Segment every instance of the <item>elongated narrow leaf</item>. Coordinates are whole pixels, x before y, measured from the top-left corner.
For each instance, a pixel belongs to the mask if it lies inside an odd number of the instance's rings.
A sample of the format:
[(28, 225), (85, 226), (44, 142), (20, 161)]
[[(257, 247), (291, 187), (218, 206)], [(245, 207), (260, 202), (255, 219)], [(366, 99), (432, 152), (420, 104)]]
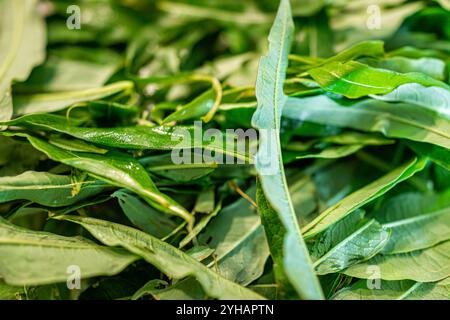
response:
[(159, 9), (170, 13), (174, 15), (179, 15), (194, 19), (204, 18), (207, 19), (212, 19), (229, 23), (238, 24), (246, 26), (254, 24), (260, 24), (270, 22), (270, 17), (262, 12), (242, 13), (234, 11), (220, 10), (219, 8), (209, 7), (208, 6), (204, 7), (187, 3), (171, 1), (162, 1), (157, 4)]
[(14, 107), (14, 114), (24, 114), (46, 112), (52, 112), (61, 110), (74, 104), (103, 98), (122, 92), (131, 90), (133, 87), (133, 83), (129, 81), (121, 81), (98, 88), (89, 89), (74, 91), (51, 93), (28, 94), (14, 95), (13, 99)]
[[(347, 49), (342, 51), (335, 55), (329, 58), (325, 59), (319, 59), (319, 62), (313, 63), (312, 67), (310, 67), (307, 69), (315, 68), (334, 62), (345, 62), (356, 59), (360, 57), (379, 57), (384, 55), (384, 44), (382, 41), (374, 40), (370, 40), (368, 41), (364, 41), (356, 44)], [(296, 56), (293, 56), (291, 60), (296, 61)]]
[(450, 241), (446, 241), (433, 247), (406, 253), (392, 254), (380, 254), (365, 262), (350, 267), (343, 272), (350, 276), (366, 279), (374, 275), (370, 271), (377, 267), (378, 273), (381, 279), (386, 280), (413, 280), (419, 282), (433, 282), (441, 280), (449, 276), (450, 272)]
[(75, 47), (71, 46), (57, 49), (52, 49), (48, 52), (48, 56), (45, 63), (34, 69), (29, 78), (23, 83), (14, 84), (14, 92), (18, 95), (37, 93), (60, 92), (98, 88), (105, 84), (106, 82), (119, 67), (121, 62), (120, 56), (112, 50), (104, 48), (87, 47)]
[(325, 159), (335, 159), (345, 157), (353, 154), (360, 150), (364, 147), (364, 145), (358, 144), (353, 144), (355, 145), (335, 146), (328, 147), (318, 153), (301, 155), (296, 157), (298, 159), (318, 158)]
[(374, 67), (384, 69), (386, 69), (402, 73), (419, 72), (441, 81), (445, 80), (446, 65), (442, 60), (430, 57), (425, 57), (414, 59), (403, 57), (392, 57), (387, 59), (371, 61), (370, 60), (369, 64)]
[(323, 212), (303, 229), (306, 237), (311, 237), (321, 232), (331, 225), (342, 219), (353, 211), (382, 195), (399, 183), (409, 178), (417, 172), (423, 169), (428, 161), (421, 159), (413, 159), (413, 160), (387, 174), (368, 185), (346, 197)]
[(79, 268), (82, 279), (103, 275), (114, 275), (120, 272), (127, 266), (139, 258), (139, 257), (122, 249), (108, 247), (99, 245), (79, 237), (65, 237), (45, 232), (35, 232), (15, 226), (0, 218), (0, 275), (8, 284), (20, 286), (25, 285), (38, 285), (59, 282), (66, 282), (68, 278), (68, 270), (73, 270), (74, 266)]
[(364, 64), (353, 61), (344, 63), (338, 62), (333, 62), (318, 68), (313, 69), (308, 71), (313, 78), (321, 87), (330, 92), (341, 94), (349, 98), (359, 98), (371, 94), (385, 94), (390, 92), (399, 86), (406, 83), (419, 83), (425, 86), (436, 86), (449, 89), (446, 84), (420, 73), (409, 73), (403, 74), (388, 70), (372, 68)]
[(434, 86), (430, 87), (426, 87), (416, 83), (408, 83), (398, 87), (393, 91), (385, 95), (371, 95), (371, 97), (384, 101), (397, 102), (402, 102), (414, 104), (426, 108), (430, 109), (436, 112), (440, 115), (450, 120), (450, 90)]
[(25, 134), (16, 134), (20, 136), (26, 137), (35, 148), (43, 152), (50, 158), (54, 160), (87, 172), (94, 177), (120, 187), (126, 188), (138, 194), (155, 208), (171, 214), (177, 215), (189, 221), (192, 219), (189, 213), (184, 208), (164, 194), (159, 191), (145, 170), (138, 161), (124, 154), (118, 153), (113, 153), (104, 155), (70, 152), (52, 145), (45, 141)]
[(52, 136), (49, 140), (50, 143), (56, 146), (68, 151), (83, 152), (91, 153), (104, 154), (108, 152), (108, 150), (107, 149), (103, 149), (91, 144), (87, 143), (84, 141), (76, 139), (67, 139), (56, 136)]
[[(182, 126), (178, 127), (160, 126), (155, 127), (141, 126), (120, 127), (112, 128), (94, 128), (80, 127), (76, 126), (81, 121), (73, 120), (68, 121), (65, 117), (56, 115), (46, 114), (31, 114), (3, 123), (7, 125), (14, 125), (37, 129), (62, 133), (96, 144), (112, 147), (141, 150), (147, 149), (162, 150), (181, 150), (196, 147), (232, 156), (243, 161), (249, 161), (249, 156), (231, 144), (229, 146), (225, 143), (232, 137), (223, 134), (220, 139), (207, 139), (204, 133), (200, 127), (192, 126)], [(182, 153), (176, 155), (183, 159), (183, 153)]]
[[(221, 201), (210, 213), (202, 217), (192, 229), (187, 236), (180, 241), (179, 247), (181, 248), (188, 244), (202, 232), (213, 218), (217, 215), (222, 207)], [(195, 210), (194, 208), (195, 212), (199, 212)]]
[(176, 226), (168, 217), (150, 207), (134, 196), (124, 191), (120, 190), (112, 194), (112, 197), (117, 198), (123, 211), (133, 224), (148, 233), (158, 238), (162, 238), (171, 233)]
[(299, 121), (308, 121), (328, 125), (351, 128), (368, 132), (379, 132), (388, 137), (397, 138), (401, 138), (438, 145), (446, 148), (450, 148), (450, 122), (446, 119), (439, 117), (435, 112), (409, 104), (399, 103), (395, 104), (373, 100), (364, 100), (352, 103), (347, 100), (337, 99), (335, 100), (325, 95), (302, 98), (289, 98), (282, 115), (286, 118)]
[(356, 263), (367, 260), (374, 256), (383, 249), (387, 242), (389, 237), (389, 233), (387, 229), (382, 227), (379, 223), (374, 220), (370, 220), (354, 232), (338, 243), (324, 255), (313, 263), (318, 274), (326, 274), (338, 272)]
[(354, 211), (350, 214), (341, 220), (337, 223), (329, 227), (326, 231), (322, 233), (312, 245), (310, 249), (311, 255), (315, 260), (319, 259), (332, 249), (334, 247), (345, 240), (348, 237), (359, 230), (364, 223), (364, 218), (365, 212), (360, 209)]
[(256, 198), (259, 212), (269, 246), (270, 250), (270, 254), (273, 261), (273, 271), (276, 284), (277, 293), (281, 298), (294, 297), (298, 296), (298, 294), (294, 288), (286, 274), (284, 266), (284, 250), (283, 250), (286, 231), (276, 211), (271, 207), (266, 198), (262, 189), (260, 182), (257, 180)]
[(379, 287), (373, 286), (372, 280), (360, 280), (350, 287), (340, 290), (337, 294), (333, 296), (333, 300), (448, 300), (450, 297), (450, 288), (449, 281), (445, 279), (441, 281), (433, 283), (422, 283), (409, 280), (393, 281), (380, 281)]
[(386, 227), (393, 231), (393, 237), (383, 252), (390, 253), (399, 253), (412, 251), (429, 247), (450, 238), (450, 208), (446, 208), (435, 212), (389, 223), (384, 225)]
[[(207, 226), (204, 231), (198, 238), (201, 243), (206, 243), (209, 247), (214, 248), (215, 260), (208, 265), (215, 270), (216, 268), (218, 273), (231, 280), (244, 285), (248, 285), (262, 275), (266, 261), (269, 255), (269, 250), (263, 227), (256, 210), (248, 200), (242, 198), (224, 208), (217, 215)], [(254, 188), (252, 188), (246, 192), (252, 199), (254, 195)]]
[(155, 174), (180, 183), (186, 183), (195, 181), (207, 176), (213, 172), (219, 166), (214, 163), (210, 164), (208, 163), (178, 164), (174, 164), (171, 157), (171, 154), (164, 154), (162, 155), (152, 156), (140, 159), (140, 163), (144, 165), (147, 170)]
[(269, 51), (267, 55), (261, 58), (256, 87), (256, 94), (258, 102), (258, 106), (253, 116), (252, 125), (260, 130), (260, 146), (255, 163), (264, 195), (267, 201), (277, 214), (286, 232), (283, 243), (283, 267), (286, 274), (293, 286), (302, 297), (308, 299), (319, 299), (323, 298), (322, 290), (313, 269), (308, 251), (302, 237), (296, 216), (290, 198), (283, 167), (279, 136), (280, 132), (280, 123), (282, 111), (287, 98), (283, 92), (283, 84), (285, 77), (288, 60), (288, 56), (294, 27), (291, 15), (289, 0), (282, 0), (269, 36)]
[(424, 195), (417, 193), (404, 193), (392, 198), (382, 207), (375, 214), (375, 218), (383, 224), (383, 226), (391, 230), (391, 237), (387, 245), (383, 250), (383, 253), (402, 253), (427, 248), (450, 239), (450, 193), (446, 192), (441, 195), (429, 194), (431, 195)]
[(23, 81), (28, 77), (34, 67), (43, 62), (45, 55), (46, 37), (44, 20), (36, 10), (37, 1), (33, 0), (25, 0), (21, 1), (1, 1), (0, 4), (0, 120), (8, 120), (12, 114), (12, 106), (10, 94), (10, 87), (13, 80)]
[(63, 216), (57, 218), (80, 224), (85, 228), (94, 236), (105, 244), (111, 246), (121, 246), (133, 253), (140, 256), (163, 272), (171, 278), (180, 279), (190, 276), (194, 276), (201, 284), (206, 293), (213, 298), (224, 299), (251, 299), (258, 300), (263, 298), (261, 296), (224, 278), (202, 264), (176, 248), (145, 233), (129, 227), (97, 219), (72, 216)]
[(422, 143), (413, 141), (408, 141), (407, 144), (411, 149), (419, 155), (427, 157), (432, 161), (446, 169), (450, 171), (450, 149), (426, 143)]
[[(92, 179), (78, 183), (72, 182), (70, 176), (57, 175), (44, 172), (37, 172), (29, 171), (19, 175), (10, 177), (0, 177), (0, 203), (15, 200), (27, 200), (35, 202), (42, 205), (53, 207), (72, 205), (72, 204), (100, 193), (107, 185)], [(80, 188), (78, 194), (74, 196), (72, 193), (74, 187)]]
[(377, 40), (371, 40), (367, 41), (363, 41), (354, 45), (351, 47), (339, 53), (332, 57), (326, 59), (323, 64), (327, 64), (333, 62), (345, 62), (357, 58), (365, 56), (375, 57), (379, 57), (384, 55), (384, 42)]
[(142, 287), (132, 296), (131, 300), (136, 300), (142, 298), (143, 296), (150, 295), (157, 300), (203, 300), (207, 298), (201, 285), (194, 278), (190, 277), (191, 278), (184, 279), (178, 282), (171, 286), (161, 289), (161, 285), (167, 285), (167, 282), (158, 279), (152, 280), (147, 283)]
[(192, 119), (198, 119), (208, 113), (209, 110), (213, 107), (215, 100), (215, 95), (213, 90), (209, 90), (198, 97), (178, 110), (171, 114), (163, 120), (163, 123), (168, 123), (174, 121), (182, 121)]
[(380, 136), (376, 134), (369, 134), (354, 132), (348, 131), (350, 132), (344, 132), (337, 135), (333, 136), (324, 137), (321, 141), (344, 145), (360, 144), (365, 145), (384, 145), (393, 144), (395, 141), (391, 139), (387, 139)]

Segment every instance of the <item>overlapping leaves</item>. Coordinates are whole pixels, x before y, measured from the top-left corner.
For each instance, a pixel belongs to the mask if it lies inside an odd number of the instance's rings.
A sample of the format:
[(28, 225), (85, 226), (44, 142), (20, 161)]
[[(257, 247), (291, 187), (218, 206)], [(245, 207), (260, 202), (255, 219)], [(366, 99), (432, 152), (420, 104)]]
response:
[[(48, 7), (31, 0), (0, 0), (0, 253), (0, 299), (432, 299), (449, 299), (450, 163), (449, 13), (437, 3), (415, 2), (406, 6), (384, 2), (379, 4), (390, 17), (374, 41), (364, 23), (352, 22), (367, 15), (365, 3), (341, 2), (281, 0), (279, 4), (269, 1), (76, 1), (85, 16), (81, 30), (66, 28), (66, 1), (55, 1)], [(228, 129), (258, 130), (257, 141), (244, 140), (246, 148), (237, 148), (238, 134)], [(80, 290), (69, 290), (64, 282), (75, 265), (82, 273)], [(215, 129), (220, 138), (204, 136), (208, 129)], [(255, 158), (249, 146), (260, 145)], [(174, 163), (173, 155), (188, 155)]]

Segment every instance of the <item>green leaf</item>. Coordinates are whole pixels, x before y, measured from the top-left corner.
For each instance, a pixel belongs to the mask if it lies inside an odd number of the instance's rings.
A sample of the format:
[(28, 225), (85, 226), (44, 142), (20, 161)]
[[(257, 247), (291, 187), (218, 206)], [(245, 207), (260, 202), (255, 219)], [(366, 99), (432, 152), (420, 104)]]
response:
[(434, 283), (421, 283), (408, 280), (394, 281), (389, 281), (381, 280), (379, 288), (368, 289), (368, 280), (360, 280), (351, 286), (343, 289), (334, 295), (332, 299), (337, 300), (449, 300), (450, 298), (449, 292), (450, 288), (449, 281), (447, 279)]
[(119, 55), (110, 49), (90, 47), (89, 48), (68, 46), (56, 49), (51, 49), (48, 54), (47, 60), (40, 66), (35, 68), (26, 82), (20, 83), (14, 85), (14, 93), (20, 95), (34, 93), (75, 91), (102, 87), (119, 67), (121, 60)]
[[(89, 180), (78, 183), (72, 183), (70, 176), (59, 175), (41, 172), (28, 171), (20, 175), (7, 177), (0, 177), (0, 203), (16, 200), (28, 200), (45, 206), (56, 207), (71, 205), (98, 194), (104, 190), (105, 185), (95, 180)], [(73, 187), (81, 187), (79, 192), (75, 197), (72, 193)]]
[[(309, 56), (316, 57), (328, 57), (334, 53), (333, 43), (334, 41), (333, 37), (334, 35), (331, 29), (329, 18), (328, 10), (322, 10), (313, 16), (308, 17), (303, 23), (302, 27), (305, 40), (298, 43), (299, 49), (302, 52), (307, 52)], [(301, 7), (305, 7), (303, 3)]]
[(379, 57), (384, 55), (384, 42), (377, 40), (369, 40), (367, 41), (363, 41), (354, 45), (347, 49), (342, 51), (339, 53), (323, 61), (320, 65), (328, 64), (334, 62), (344, 62), (358, 58), (364, 56)]
[(245, 26), (255, 24), (263, 24), (269, 22), (270, 17), (262, 12), (256, 11), (244, 12), (227, 10), (223, 10), (209, 6), (191, 5), (191, 4), (174, 1), (160, 1), (158, 4), (158, 8), (163, 11), (168, 12), (176, 16), (179, 15), (192, 19), (212, 19), (227, 23), (243, 25)]
[(114, 275), (120, 272), (139, 257), (122, 249), (112, 248), (101, 246), (80, 237), (65, 237), (45, 232), (36, 232), (15, 226), (0, 218), (0, 275), (8, 284), (17, 286), (49, 284), (57, 282), (66, 282), (68, 278), (67, 270), (71, 266), (79, 266), (82, 279), (104, 275)]
[(261, 296), (224, 278), (202, 264), (176, 248), (147, 234), (132, 228), (126, 226), (96, 219), (72, 216), (61, 216), (56, 219), (74, 222), (81, 225), (85, 228), (94, 236), (108, 246), (122, 246), (131, 252), (140, 256), (170, 277), (176, 279), (180, 279), (190, 276), (194, 276), (201, 284), (206, 293), (212, 298), (223, 299), (245, 299), (258, 300), (263, 298)]
[(174, 164), (171, 158), (171, 154), (159, 155), (146, 157), (139, 160), (146, 168), (150, 172), (168, 179), (181, 183), (187, 183), (195, 181), (207, 176), (214, 172), (218, 165), (214, 163), (211, 164), (207, 163), (179, 164)]
[(446, 55), (438, 50), (434, 49), (423, 49), (410, 46), (405, 46), (392, 51), (391, 51), (386, 55), (389, 57), (399, 57), (397, 56), (404, 57), (414, 59), (418, 59), (424, 57), (432, 57), (440, 59), (445, 59)]
[(270, 250), (270, 254), (273, 261), (273, 270), (276, 286), (277, 294), (283, 299), (293, 298), (293, 297), (297, 298), (298, 295), (286, 274), (284, 266), (284, 256), (285, 256), (283, 248), (285, 239), (286, 231), (277, 213), (270, 205), (267, 200), (262, 189), (260, 182), (257, 179), (256, 198), (259, 212), (269, 246)]
[(329, 159), (333, 159), (342, 158), (351, 155), (364, 148), (364, 145), (356, 144), (352, 144), (354, 145), (336, 146), (331, 146), (326, 148), (318, 153), (313, 153), (315, 154), (310, 153), (304, 154), (306, 155), (297, 156), (296, 159), (305, 159), (312, 158)]
[[(363, 41), (354, 45), (349, 48), (342, 51), (337, 54), (326, 59), (319, 59), (319, 61), (313, 63), (306, 68), (309, 69), (315, 68), (334, 62), (345, 62), (356, 59), (360, 57), (368, 56), (373, 57), (379, 57), (384, 55), (384, 42), (377, 40), (370, 40), (366, 41)], [(305, 57), (299, 57), (295, 55), (290, 55), (290, 59), (294, 61), (304, 62)]]
[(426, 143), (415, 142), (413, 141), (409, 141), (405, 144), (415, 152), (419, 155), (427, 157), (432, 161), (446, 169), (450, 171), (450, 150), (446, 148)]
[(292, 2), (293, 12), (294, 16), (307, 17), (313, 16), (315, 14), (322, 8), (326, 5), (326, 1), (322, 0), (317, 1), (311, 0), (292, 0)]
[(46, 114), (31, 114), (6, 122), (7, 125), (22, 126), (28, 128), (60, 132), (93, 143), (105, 146), (126, 149), (143, 150), (147, 149), (160, 150), (180, 150), (177, 154), (180, 158), (184, 159), (183, 149), (189, 149), (195, 147), (202, 147), (206, 150), (217, 152), (223, 155), (230, 155), (242, 161), (249, 161), (250, 156), (235, 148), (228, 147), (227, 142), (233, 136), (223, 134), (221, 139), (207, 139), (200, 126), (191, 126), (159, 126), (155, 127), (141, 126), (118, 127), (112, 128), (97, 128), (77, 127), (77, 120), (69, 120), (65, 117), (56, 115)]
[[(198, 222), (192, 229), (187, 236), (180, 241), (179, 248), (183, 248), (185, 246), (198, 236), (207, 226), (214, 217), (218, 214), (222, 207), (222, 205), (221, 200), (214, 209), (208, 214), (204, 216), (202, 216)], [(196, 211), (195, 209), (194, 207), (194, 211)]]
[(162, 123), (168, 123), (174, 121), (183, 121), (193, 119), (198, 119), (208, 113), (209, 110), (213, 107), (215, 100), (215, 94), (213, 90), (208, 90), (193, 100), (165, 118)]
[(146, 295), (151, 295), (154, 299), (159, 300), (205, 300), (207, 297), (198, 281), (195, 280), (195, 278), (188, 278), (180, 281), (171, 286), (161, 288), (161, 286), (165, 286), (168, 284), (166, 282), (158, 279), (151, 280), (147, 283), (134, 294), (131, 299), (136, 300), (141, 298)]
[(87, 102), (92, 100), (96, 100), (108, 97), (121, 92), (130, 92), (133, 88), (133, 83), (129, 81), (122, 81), (110, 84), (109, 84), (99, 88), (95, 88), (80, 90), (67, 91), (51, 93), (22, 94), (14, 95), (13, 99), (14, 107), (14, 113), (20, 115), (25, 114), (45, 112), (53, 112), (65, 109), (66, 108), (77, 103)]
[(28, 229), (37, 231), (42, 230), (49, 216), (49, 211), (45, 208), (33, 207), (28, 203), (24, 203), (19, 209), (15, 211), (10, 215), (9, 214), (7, 220), (11, 223), (20, 227), (23, 227)]
[(323, 88), (327, 91), (343, 95), (349, 98), (359, 98), (371, 94), (385, 94), (390, 92), (402, 84), (414, 82), (427, 86), (436, 86), (449, 89), (446, 84), (420, 73), (408, 73), (404, 74), (382, 69), (376, 69), (354, 61), (350, 61), (345, 63), (337, 62), (333, 62), (318, 68), (312, 69), (308, 71), (314, 80)]
[(215, 208), (215, 192), (214, 188), (209, 188), (200, 192), (196, 200), (195, 207), (194, 205), (194, 210), (196, 213), (200, 213), (207, 214), (212, 212)]
[(41, 161), (46, 159), (46, 156), (34, 148), (27, 142), (14, 139), (0, 134), (0, 176), (12, 176), (20, 174), (26, 171), (35, 170)]
[(315, 269), (319, 275), (321, 275), (338, 272), (354, 264), (367, 260), (380, 252), (387, 242), (389, 237), (389, 232), (374, 220), (371, 220), (355, 232), (334, 247), (322, 257), (314, 262)]
[(345, 274), (354, 277), (366, 279), (371, 277), (370, 268), (378, 267), (380, 278), (384, 280), (413, 280), (419, 282), (433, 282), (441, 280), (447, 277), (450, 273), (449, 253), (450, 251), (450, 241), (446, 241), (433, 247), (422, 250), (413, 251), (408, 253), (390, 254), (386, 255), (380, 254), (365, 262), (352, 266), (344, 271)]
[(383, 145), (392, 144), (396, 141), (389, 139), (384, 138), (376, 134), (368, 134), (356, 132), (348, 131), (350, 132), (344, 132), (334, 136), (330, 136), (322, 138), (321, 141), (326, 142), (344, 145), (360, 144), (365, 145)]
[(450, 120), (450, 91), (440, 87), (425, 87), (417, 83), (408, 83), (398, 87), (393, 91), (385, 95), (372, 95), (373, 98), (384, 101), (395, 102), (402, 102), (417, 105), (424, 108), (427, 108), (436, 112), (440, 115)]
[(417, 172), (422, 170), (425, 166), (427, 161), (423, 159), (414, 159), (399, 167), (364, 187), (354, 192), (346, 197), (323, 212), (309, 224), (302, 229), (306, 237), (311, 237), (323, 231), (355, 210), (361, 207), (371, 201), (381, 196), (391, 189), (399, 183), (411, 177)]
[(256, 94), (258, 102), (258, 106), (253, 116), (252, 123), (260, 132), (260, 145), (255, 164), (264, 195), (270, 205), (279, 216), (280, 220), (286, 231), (283, 244), (283, 268), (287, 276), (299, 295), (306, 299), (322, 299), (323, 295), (319, 282), (314, 272), (309, 254), (301, 234), (296, 215), (291, 202), (283, 167), (279, 136), (280, 132), (280, 123), (283, 107), (287, 99), (283, 92), (283, 87), (288, 61), (288, 56), (294, 29), (289, 1), (282, 0), (269, 36), (269, 50), (267, 55), (261, 58), (259, 66), (256, 88)]
[(437, 116), (435, 112), (409, 104), (399, 103), (395, 104), (369, 99), (356, 102), (349, 102), (348, 100), (334, 99), (324, 95), (302, 98), (289, 98), (282, 115), (286, 118), (299, 121), (308, 121), (328, 125), (351, 128), (368, 132), (379, 132), (390, 138), (402, 138), (421, 142), (425, 142), (448, 148), (450, 148), (450, 121)]
[[(213, 219), (199, 236), (199, 242), (207, 244), (209, 247), (214, 249), (215, 259), (208, 266), (216, 270), (220, 274), (229, 279), (243, 285), (248, 285), (262, 275), (266, 261), (269, 255), (269, 250), (262, 225), (259, 217), (255, 209), (248, 200), (242, 198), (224, 208)], [(254, 196), (254, 187), (246, 191), (246, 194), (253, 198)]]
[(0, 300), (19, 300), (20, 296), (24, 293), (24, 289), (23, 287), (11, 286), (7, 284), (2, 281), (0, 281)]
[[(6, 121), (12, 118), (13, 112), (12, 97), (10, 89), (8, 88), (5, 92), (3, 96), (0, 96), (0, 121)], [(6, 129), (6, 127), (0, 126), (0, 130), (2, 130)]]
[(37, 149), (43, 152), (51, 159), (87, 172), (92, 176), (111, 184), (128, 189), (138, 194), (152, 206), (161, 211), (179, 216), (187, 221), (191, 221), (192, 217), (183, 207), (167, 196), (159, 191), (145, 170), (138, 161), (125, 154), (112, 152), (104, 155), (70, 152), (52, 145), (38, 138), (24, 134), (16, 134), (26, 138)]
[(375, 213), (375, 218), (383, 224), (383, 226), (391, 230), (391, 236), (386, 246), (383, 250), (383, 253), (402, 253), (427, 248), (450, 239), (450, 202), (449, 191), (440, 195), (424, 195), (416, 193), (407, 193), (401, 194), (392, 198)]
[(441, 81), (445, 81), (446, 65), (442, 60), (434, 58), (428, 57), (424, 57), (416, 59), (412, 59), (403, 57), (394, 57), (381, 60), (368, 60), (369, 64), (373, 67), (395, 71), (401, 73), (419, 72)]
[(97, 147), (95, 145), (89, 144), (81, 140), (73, 139), (67, 139), (57, 136), (53, 136), (49, 138), (49, 143), (63, 149), (68, 151), (83, 152), (102, 154), (104, 154), (108, 152), (108, 150)]
[(45, 58), (46, 36), (44, 19), (36, 11), (37, 1), (33, 0), (26, 0), (22, 1), (1, 1), (0, 4), (0, 121), (8, 120), (12, 114), (12, 106), (10, 92), (10, 87), (13, 80), (23, 81), (28, 77), (31, 72), (32, 68), (43, 62)]
[(321, 234), (317, 238), (312, 244), (310, 250), (312, 257), (316, 260), (323, 256), (328, 252), (334, 247), (343, 241), (349, 236), (358, 231), (364, 222), (364, 217), (365, 213), (364, 210), (359, 209), (354, 211), (350, 214), (335, 224), (331, 226)]
[(122, 190), (119, 190), (110, 196), (117, 198), (120, 206), (125, 214), (135, 226), (136, 226), (155, 237), (162, 238), (171, 233), (176, 226), (177, 225), (166, 216), (145, 204), (139, 199), (128, 193)]
[(368, 221), (362, 221), (362, 211), (357, 211), (328, 228), (314, 243), (311, 254), (317, 257), (314, 263), (317, 273), (321, 275), (338, 272), (354, 264), (367, 260), (375, 255), (383, 249), (387, 242), (389, 237), (389, 232), (373, 219)]
[(198, 245), (194, 245), (194, 246), (187, 250), (186, 253), (190, 255), (190, 256), (198, 261), (202, 261), (206, 259), (211, 256), (214, 252), (214, 249), (210, 248), (207, 246)]

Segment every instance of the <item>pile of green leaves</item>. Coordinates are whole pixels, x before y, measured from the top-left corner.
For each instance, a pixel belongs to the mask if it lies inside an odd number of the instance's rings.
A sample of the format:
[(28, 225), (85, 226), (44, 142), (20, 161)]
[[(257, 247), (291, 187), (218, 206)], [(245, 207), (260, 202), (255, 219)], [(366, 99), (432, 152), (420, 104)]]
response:
[[(450, 299), (450, 285), (450, 14), (447, 1), (380, 1), (382, 28), (370, 30), (366, 25), (368, 1), (332, 1), (282, 0), (227, 1), (195, 0), (83, 0), (73, 1), (1, 0), (0, 13), (0, 299)], [(203, 129), (259, 129), (259, 152), (254, 155), (223, 149), (205, 138), (182, 146), (173, 137), (177, 129), (192, 130), (195, 121), (203, 121)], [(220, 164), (213, 162), (174, 164), (171, 151), (195, 147), (245, 161), (241, 164)], [(75, 3), (81, 10), (81, 30), (67, 27), (67, 8)], [(268, 162), (275, 170), (266, 172)]]

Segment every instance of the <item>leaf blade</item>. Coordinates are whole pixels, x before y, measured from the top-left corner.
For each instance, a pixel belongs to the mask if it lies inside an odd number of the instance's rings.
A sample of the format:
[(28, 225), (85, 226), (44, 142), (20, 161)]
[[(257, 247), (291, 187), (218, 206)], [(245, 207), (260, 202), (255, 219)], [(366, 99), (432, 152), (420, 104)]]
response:
[[(264, 195), (279, 217), (286, 230), (283, 245), (283, 268), (291, 283), (302, 297), (308, 299), (322, 299), (323, 295), (320, 285), (312, 267), (308, 251), (304, 242), (290, 198), (281, 157), (281, 150), (279, 138), (281, 113), (287, 98), (284, 94), (283, 87), (288, 61), (288, 56), (294, 29), (289, 1), (282, 0), (269, 36), (269, 50), (266, 56), (262, 57), (259, 65), (256, 89), (258, 105), (252, 119), (252, 125), (260, 130), (260, 148), (256, 157), (255, 165), (257, 170)], [(270, 153), (271, 146), (275, 148), (276, 152)], [(264, 164), (270, 164), (269, 173)], [(300, 269), (302, 276), (298, 277)]]
[(167, 243), (161, 241), (147, 234), (129, 227), (101, 220), (90, 218), (71, 216), (61, 216), (56, 219), (74, 222), (81, 225), (102, 242), (110, 246), (122, 246), (131, 252), (143, 258), (171, 277), (181, 279), (191, 275), (195, 276), (202, 285), (205, 291), (212, 297), (223, 299), (250, 299), (261, 300), (261, 296), (222, 277), (188, 255)]

